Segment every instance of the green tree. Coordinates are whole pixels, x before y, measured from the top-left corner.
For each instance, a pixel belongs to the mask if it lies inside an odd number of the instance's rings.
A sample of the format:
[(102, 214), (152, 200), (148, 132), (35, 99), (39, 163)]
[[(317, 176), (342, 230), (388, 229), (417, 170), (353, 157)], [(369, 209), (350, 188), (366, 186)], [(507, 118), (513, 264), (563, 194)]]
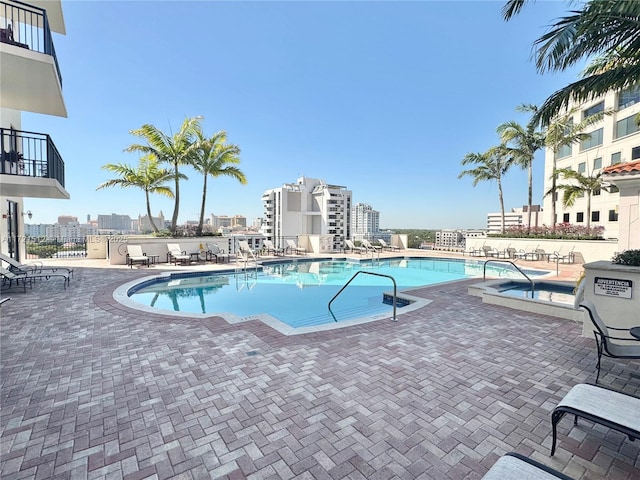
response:
[(197, 148), (194, 149), (191, 161), (192, 166), (203, 175), (203, 189), (199, 223), (197, 229), (197, 236), (202, 234), (204, 220), (205, 206), (207, 191), (207, 180), (209, 176), (215, 177), (224, 176), (232, 177), (244, 185), (248, 182), (244, 174), (237, 166), (240, 162), (240, 148), (236, 145), (230, 144), (226, 144), (227, 135), (225, 131), (219, 131), (207, 139), (203, 133), (202, 129), (198, 127), (195, 132), (196, 144)]
[(510, 167), (511, 163), (508, 158), (506, 146), (502, 145), (497, 147), (494, 147), (483, 153), (470, 153), (466, 154), (462, 161), (462, 165), (475, 165), (475, 168), (464, 170), (459, 174), (458, 178), (465, 176), (472, 176), (474, 188), (480, 181), (496, 181), (498, 189), (500, 207), (501, 211), (501, 232), (505, 233), (505, 215), (503, 194), (502, 179)]
[[(606, 68), (597, 68), (587, 69), (583, 78), (553, 93), (540, 107), (537, 117), (545, 126), (562, 110), (568, 108), (570, 102), (580, 103), (603, 94), (611, 90), (620, 90), (634, 86), (640, 77), (640, 1), (604, 0), (588, 0), (581, 5), (581, 9), (572, 11), (556, 21), (548, 31), (534, 42), (534, 55), (537, 69), (541, 73), (548, 71), (563, 71), (586, 58), (599, 57), (605, 60)], [(527, 0), (508, 0), (503, 7), (503, 17), (507, 21), (519, 13)]]
[(139, 152), (153, 155), (161, 163), (166, 163), (172, 166), (173, 179), (175, 183), (174, 192), (175, 203), (172, 217), (171, 230), (174, 235), (176, 231), (179, 211), (180, 195), (179, 183), (181, 179), (188, 179), (178, 170), (181, 166), (190, 164), (194, 149), (194, 138), (196, 131), (199, 127), (202, 117), (199, 116), (185, 119), (178, 132), (172, 135), (165, 134), (153, 125), (146, 124), (130, 133), (145, 140), (147, 144), (132, 144), (124, 150), (130, 152)]
[[(601, 171), (596, 174), (585, 175), (569, 168), (558, 169), (555, 174), (563, 180), (572, 180), (574, 183), (560, 184), (555, 187), (563, 192), (563, 197), (562, 202), (565, 207), (569, 207), (573, 206), (578, 198), (585, 196), (587, 201), (586, 212), (587, 221), (586, 223), (587, 229), (590, 229), (591, 213), (591, 200), (593, 193), (602, 189), (603, 184)], [(552, 194), (550, 190), (547, 194)]]
[(533, 105), (523, 104), (515, 109), (520, 112), (527, 112), (532, 113), (532, 117), (527, 124), (523, 126), (514, 121), (505, 122), (497, 127), (497, 132), (500, 136), (502, 141), (506, 146), (506, 152), (508, 156), (512, 158), (514, 164), (516, 164), (527, 170), (528, 174), (528, 231), (530, 228), (531, 222), (533, 194), (533, 163), (536, 152), (545, 146), (545, 133), (538, 128), (538, 122), (535, 121), (535, 115), (537, 112), (537, 107)]
[(116, 164), (106, 164), (102, 168), (118, 175), (119, 178), (110, 179), (97, 187), (96, 190), (117, 186), (124, 188), (132, 187), (142, 189), (145, 193), (147, 214), (154, 232), (159, 231), (152, 218), (150, 203), (150, 193), (160, 194), (173, 199), (174, 194), (170, 188), (164, 185), (167, 181), (173, 179), (173, 173), (169, 170), (160, 168), (157, 159), (152, 155), (147, 155), (140, 158), (137, 168), (122, 163)]
[(545, 145), (551, 150), (553, 157), (553, 165), (551, 179), (552, 184), (547, 194), (551, 195), (552, 201), (552, 210), (551, 215), (553, 228), (557, 223), (557, 209), (556, 202), (557, 180), (557, 162), (562, 149), (590, 138), (590, 134), (584, 132), (585, 129), (593, 125), (601, 120), (606, 112), (601, 112), (590, 116), (578, 123), (574, 123), (574, 116), (580, 111), (578, 107), (574, 107), (567, 112), (554, 118), (548, 125), (545, 131)]

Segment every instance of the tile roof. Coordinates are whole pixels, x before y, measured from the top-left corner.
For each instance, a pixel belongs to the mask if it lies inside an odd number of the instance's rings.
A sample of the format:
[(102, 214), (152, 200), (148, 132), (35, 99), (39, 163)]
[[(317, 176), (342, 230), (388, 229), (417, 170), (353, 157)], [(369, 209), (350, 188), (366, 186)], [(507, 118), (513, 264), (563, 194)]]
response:
[(620, 175), (633, 174), (640, 174), (640, 160), (636, 160), (631, 162), (621, 163), (609, 166), (603, 169), (604, 174)]

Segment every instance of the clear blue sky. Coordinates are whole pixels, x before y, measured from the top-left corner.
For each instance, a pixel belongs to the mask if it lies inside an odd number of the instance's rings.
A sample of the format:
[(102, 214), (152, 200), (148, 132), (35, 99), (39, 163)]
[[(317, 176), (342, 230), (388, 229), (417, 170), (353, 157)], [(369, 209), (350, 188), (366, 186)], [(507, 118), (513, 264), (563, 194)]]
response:
[[(122, 150), (139, 140), (128, 132), (148, 122), (167, 132), (177, 130), (184, 118), (202, 114), (205, 132), (227, 130), (228, 142), (241, 146), (241, 167), (248, 179), (248, 186), (226, 178), (210, 179), (205, 214), (245, 215), (249, 222), (263, 213), (260, 194), (304, 175), (351, 188), (354, 202), (366, 202), (379, 211), (382, 228), (480, 228), (486, 226), (486, 213), (499, 211), (496, 183), (482, 183), (474, 188), (469, 177), (457, 179), (465, 153), (483, 151), (498, 143), (495, 127), (506, 120), (528, 121), (514, 109), (521, 103), (539, 104), (552, 92), (576, 79), (579, 69), (556, 74), (538, 75), (531, 57), (532, 44), (570, 5), (566, 2), (539, 1), (527, 6), (520, 16), (507, 23), (501, 17), (502, 1), (344, 2), (166, 2), (62, 1), (68, 35), (53, 35), (61, 68), (68, 118), (23, 113), (23, 130), (49, 133), (65, 160), (68, 200), (25, 199), (25, 207), (35, 214), (30, 223), (54, 223), (59, 215), (76, 215), (80, 221), (103, 214), (145, 215), (144, 192), (134, 189), (95, 189), (112, 175), (99, 167), (107, 163), (137, 164), (138, 156)], [(185, 170), (190, 180), (182, 183), (179, 222), (198, 219), (202, 187), (201, 175)], [(507, 174), (504, 193), (506, 210), (527, 204), (526, 173), (518, 169)], [(542, 203), (543, 154), (538, 155), (535, 170), (534, 203)], [(151, 204), (154, 215), (160, 210), (170, 219), (174, 201), (153, 195)]]

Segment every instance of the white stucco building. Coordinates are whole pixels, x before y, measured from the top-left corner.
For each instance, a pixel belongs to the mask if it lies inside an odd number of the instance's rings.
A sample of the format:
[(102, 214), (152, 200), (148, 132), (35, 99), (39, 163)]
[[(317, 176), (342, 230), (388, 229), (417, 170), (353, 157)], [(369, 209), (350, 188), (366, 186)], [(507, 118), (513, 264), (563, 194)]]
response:
[(379, 223), (380, 215), (379, 211), (373, 209), (370, 204), (361, 203), (357, 203), (352, 207), (351, 224), (351, 239), (358, 240), (366, 239), (372, 241), (379, 237)]
[[(630, 162), (640, 159), (640, 131), (636, 122), (636, 117), (640, 112), (640, 85), (621, 92), (612, 92), (582, 104), (574, 117), (575, 124), (593, 114), (607, 110), (612, 112), (586, 131), (592, 135), (589, 139), (562, 149), (555, 155), (555, 168), (570, 168), (587, 176), (593, 176), (609, 166)], [(620, 191), (614, 184), (596, 193), (591, 197), (591, 226), (603, 226), (605, 238), (618, 238), (620, 229), (619, 219)], [(559, 190), (556, 196), (556, 223), (568, 223), (587, 226), (587, 197), (579, 198), (572, 207), (565, 207), (562, 203), (563, 191)], [(546, 193), (551, 187), (551, 175), (554, 168), (554, 154), (548, 147), (545, 153), (544, 189)], [(549, 196), (545, 196), (543, 205), (545, 225), (553, 225), (552, 203), (554, 199)], [(559, 179), (557, 183), (566, 183), (566, 180)]]
[[(512, 227), (527, 227), (529, 218), (528, 209), (528, 205), (518, 208), (512, 208), (510, 212), (505, 212), (504, 219), (505, 229)], [(487, 213), (487, 231), (490, 233), (502, 233), (502, 216), (500, 212)], [(531, 205), (531, 227), (542, 226), (542, 213), (540, 205)]]
[(61, 2), (57, 0), (26, 0), (22, 2), (3, 0), (0, 16), (0, 207), (3, 216), (0, 224), (1, 252), (19, 260), (25, 259), (24, 234), (24, 214), (23, 199), (28, 197), (66, 199), (71, 197), (65, 189), (65, 163), (48, 132), (35, 133), (26, 125), (22, 125), (21, 112), (25, 111), (62, 117), (68, 117), (62, 91), (62, 77), (55, 53), (53, 33), (66, 34)]
[(261, 232), (278, 247), (286, 247), (286, 239), (295, 239), (302, 235), (331, 236), (330, 248), (338, 250), (343, 247), (345, 238), (350, 238), (352, 192), (344, 186), (329, 184), (323, 180), (311, 178), (301, 177), (294, 183), (285, 184), (281, 187), (265, 191), (262, 197), (264, 208), (264, 219)]

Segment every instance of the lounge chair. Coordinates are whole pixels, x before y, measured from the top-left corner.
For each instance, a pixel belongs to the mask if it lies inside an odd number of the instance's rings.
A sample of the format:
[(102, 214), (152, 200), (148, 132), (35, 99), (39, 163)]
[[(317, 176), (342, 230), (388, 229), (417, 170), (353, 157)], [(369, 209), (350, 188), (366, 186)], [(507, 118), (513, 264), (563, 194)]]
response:
[(548, 255), (547, 260), (559, 263), (566, 263), (570, 264), (574, 263), (574, 256), (573, 251), (575, 247), (573, 247), (569, 250), (568, 248), (562, 247), (557, 251), (552, 252), (554, 253)]
[(15, 280), (16, 286), (22, 283), (23, 289), (26, 293), (26, 286), (28, 281), (30, 288), (32, 288), (34, 280), (39, 279), (48, 279), (51, 277), (64, 277), (64, 289), (70, 281), (70, 275), (62, 272), (33, 272), (15, 273), (4, 268), (0, 268), (0, 276), (2, 276), (2, 285), (7, 285), (10, 289)]
[(256, 260), (259, 255), (259, 252), (253, 249), (249, 246), (248, 241), (238, 241), (238, 249), (239, 257), (245, 260), (249, 260), (251, 259)]
[(190, 264), (191, 260), (191, 255), (186, 253), (186, 251), (181, 250), (180, 245), (176, 244), (168, 243), (167, 245), (168, 251), (167, 258), (167, 262), (176, 265), (178, 261), (182, 264)]
[(518, 480), (523, 479), (534, 480), (552, 480), (556, 479), (567, 480), (573, 480), (573, 479), (550, 467), (515, 452), (509, 452), (498, 459), (486, 474), (482, 478), (482, 480)]
[(65, 267), (45, 267), (42, 262), (36, 262), (23, 264), (4, 254), (0, 254), (0, 260), (7, 263), (9, 266), (8, 270), (12, 271), (15, 273), (27, 272), (36, 273), (50, 271), (56, 273), (58, 270), (65, 271), (68, 275), (73, 276), (73, 269)]
[[(640, 359), (640, 339), (633, 337), (630, 333), (630, 329), (610, 327), (606, 325), (597, 312), (595, 305), (590, 300), (584, 300), (580, 305), (588, 314), (595, 328), (594, 333), (597, 349), (597, 369), (596, 384), (598, 383), (601, 365), (601, 359), (603, 355), (611, 358), (632, 359)], [(612, 330), (616, 336), (611, 336), (608, 330)], [(626, 343), (619, 343), (623, 341)]]
[(287, 250), (291, 252), (291, 253), (295, 253), (296, 255), (300, 254), (302, 255), (306, 254), (306, 249), (302, 247), (299, 247), (293, 240), (289, 239), (286, 240), (287, 246)]
[(266, 252), (267, 256), (271, 253), (276, 256), (284, 255), (285, 249), (279, 247), (275, 247), (272, 241), (270, 240), (264, 240), (263, 243), (263, 247)]
[(618, 431), (628, 436), (631, 441), (640, 438), (640, 398), (607, 388), (589, 384), (577, 384), (566, 394), (552, 413), (552, 437), (551, 455), (554, 456), (557, 438), (557, 425), (566, 413), (574, 415), (574, 425), (576, 425), (579, 416), (593, 422)]
[(383, 250), (392, 251), (399, 251), (400, 249), (398, 246), (390, 244), (387, 244), (385, 240), (381, 239), (378, 239), (378, 241), (382, 247)]
[(370, 243), (367, 239), (362, 239), (362, 244), (367, 250), (368, 251), (374, 252), (378, 252), (382, 250), (381, 246), (374, 245)]
[(216, 263), (228, 263), (230, 260), (230, 255), (226, 253), (216, 244), (210, 244), (206, 243), (207, 250), (207, 254), (215, 258)]
[(352, 240), (346, 239), (345, 242), (347, 246), (347, 249), (351, 252), (356, 252), (360, 254), (364, 253), (367, 251), (365, 247), (361, 246), (355, 246), (355, 245)]
[(127, 250), (126, 261), (131, 269), (134, 264), (140, 264), (145, 265), (145, 263), (148, 268), (150, 265), (149, 259), (143, 251), (141, 245), (126, 245)]

